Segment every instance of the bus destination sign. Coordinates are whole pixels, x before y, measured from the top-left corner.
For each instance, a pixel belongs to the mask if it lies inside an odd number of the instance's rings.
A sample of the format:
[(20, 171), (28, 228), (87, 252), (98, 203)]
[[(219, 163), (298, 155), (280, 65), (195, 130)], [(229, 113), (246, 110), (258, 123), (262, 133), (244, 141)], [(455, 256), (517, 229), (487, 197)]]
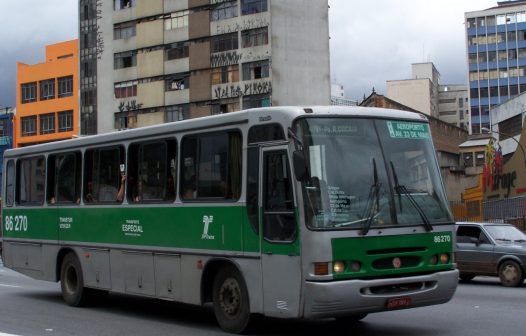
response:
[(387, 124), (389, 132), (391, 138), (416, 139), (430, 139), (430, 134), (428, 125), (423, 123), (403, 122), (393, 122), (389, 121)]

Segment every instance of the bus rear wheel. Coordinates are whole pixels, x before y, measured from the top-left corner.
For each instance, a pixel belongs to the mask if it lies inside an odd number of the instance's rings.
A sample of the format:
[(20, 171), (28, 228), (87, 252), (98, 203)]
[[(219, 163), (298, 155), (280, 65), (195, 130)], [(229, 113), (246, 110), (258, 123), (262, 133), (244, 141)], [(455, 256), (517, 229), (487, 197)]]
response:
[(66, 303), (71, 306), (83, 306), (86, 302), (86, 288), (84, 288), (84, 284), (82, 271), (80, 263), (78, 259), (74, 253), (68, 253), (64, 258), (61, 267), (60, 279), (61, 283), (61, 289), (63, 298)]
[(227, 332), (236, 333), (242, 333), (247, 329), (251, 316), (250, 312), (248, 292), (243, 278), (237, 269), (231, 267), (227, 267), (220, 270), (215, 277), (213, 287), (213, 304), (215, 316), (220, 327)]

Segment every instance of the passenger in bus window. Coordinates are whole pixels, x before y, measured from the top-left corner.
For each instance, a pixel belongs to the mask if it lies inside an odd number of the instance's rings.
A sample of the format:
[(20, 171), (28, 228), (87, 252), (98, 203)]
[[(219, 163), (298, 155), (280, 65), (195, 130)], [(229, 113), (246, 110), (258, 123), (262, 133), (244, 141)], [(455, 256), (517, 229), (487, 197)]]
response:
[(116, 196), (116, 201), (118, 202), (122, 202), (124, 198), (125, 183), (126, 179), (126, 175), (124, 174), (122, 174), (120, 184), (119, 189)]
[(167, 180), (167, 186), (165, 198), (167, 200), (173, 200), (175, 197), (175, 186), (174, 179), (172, 175), (168, 175)]
[(87, 188), (85, 195), (85, 202), (90, 203), (95, 201), (94, 197), (93, 196), (94, 192), (93, 191), (93, 183), (90, 181), (88, 181), (86, 185), (86, 190)]

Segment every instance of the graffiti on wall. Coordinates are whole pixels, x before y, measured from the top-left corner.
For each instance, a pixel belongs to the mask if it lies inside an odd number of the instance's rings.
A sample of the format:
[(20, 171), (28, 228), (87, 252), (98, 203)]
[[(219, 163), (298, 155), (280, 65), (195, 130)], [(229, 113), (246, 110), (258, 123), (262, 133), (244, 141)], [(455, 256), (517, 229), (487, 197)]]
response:
[[(97, 59), (101, 59), (104, 51), (104, 42), (103, 35), (101, 27), (97, 24), (96, 45), (96, 49)], [(103, 15), (102, 6), (102, 0), (97, 0), (96, 4), (97, 10), (97, 22), (102, 19)]]
[(125, 102), (123, 101), (120, 102), (118, 108), (120, 113), (121, 112), (128, 112), (140, 109), (142, 106), (142, 104), (137, 104), (136, 100), (133, 100)]
[(253, 17), (253, 18), (245, 19), (241, 21), (230, 23), (222, 24), (218, 24), (216, 30), (215, 34), (219, 35), (224, 34), (236, 32), (244, 30), (254, 29), (258, 28), (267, 27), (270, 25), (267, 17)]
[(214, 98), (219, 99), (234, 98), (248, 95), (265, 94), (272, 94), (272, 85), (270, 81), (260, 81), (262, 82), (257, 82), (242, 84), (232, 85), (228, 85), (217, 87), (214, 91)]
[(242, 58), (242, 53), (238, 53), (237, 51), (230, 51), (226, 52), (218, 53), (211, 55), (211, 67), (217, 67), (226, 66), (234, 64), (238, 64), (238, 63)]

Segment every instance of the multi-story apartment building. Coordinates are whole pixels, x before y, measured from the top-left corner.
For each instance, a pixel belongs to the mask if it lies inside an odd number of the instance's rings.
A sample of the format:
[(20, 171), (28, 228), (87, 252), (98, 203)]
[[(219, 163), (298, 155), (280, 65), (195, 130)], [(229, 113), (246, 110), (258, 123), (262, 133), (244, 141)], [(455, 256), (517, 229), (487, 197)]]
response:
[(526, 0), (518, 1), (504, 1), (498, 2), (496, 7), (483, 10), (465, 13), (466, 27), (467, 60), (469, 67), (470, 125), (470, 133), (481, 133), (482, 128), (489, 128), (492, 123), (490, 110), (500, 104), (526, 90)]
[(467, 86), (463, 84), (451, 84), (449, 85), (439, 85), (438, 101), (439, 119), (450, 124), (453, 124), (463, 129), (469, 130), (469, 103)]
[(47, 142), (72, 138), (74, 135), (78, 135), (78, 90), (77, 86), (78, 76), (78, 39), (45, 46), (45, 62), (31, 65), (17, 63), (17, 104), (14, 120), (15, 127), (14, 146), (18, 147)]
[(236, 111), (242, 109), (273, 105), (291, 105), (330, 104), (328, 1), (270, 0), (80, 0), (81, 134), (92, 134)]
[(354, 100), (352, 100), (345, 98), (343, 85), (335, 83), (331, 83), (331, 92), (330, 103), (331, 105), (346, 106), (357, 106), (358, 102)]
[(452, 84), (446, 84), (444, 85), (440, 83), (440, 74), (432, 62), (416, 63), (412, 64), (412, 78), (401, 80), (387, 80), (387, 97), (428, 115), (459, 127), (465, 129), (469, 128), (469, 108), (467, 88), (466, 85)]
[(390, 80), (386, 81), (387, 93), (387, 97), (432, 117), (439, 118), (438, 102), (440, 74), (431, 61), (426, 63), (416, 63), (412, 64), (412, 79)]

